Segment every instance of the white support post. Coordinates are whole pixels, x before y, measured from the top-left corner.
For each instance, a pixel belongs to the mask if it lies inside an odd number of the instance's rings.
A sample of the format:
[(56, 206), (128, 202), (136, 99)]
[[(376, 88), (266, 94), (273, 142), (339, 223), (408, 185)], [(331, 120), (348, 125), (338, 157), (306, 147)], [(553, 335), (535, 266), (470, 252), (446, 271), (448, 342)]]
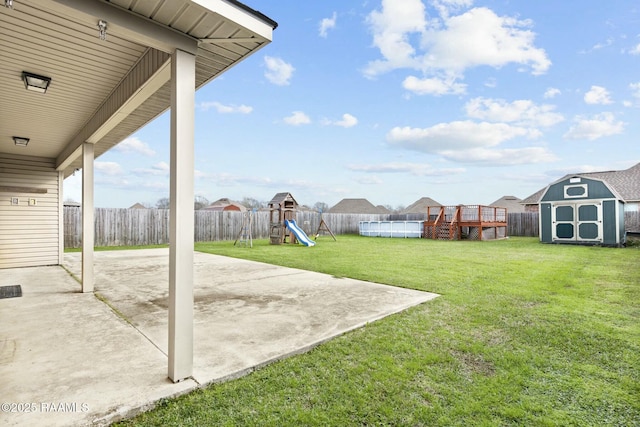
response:
[(82, 147), (82, 250), (82, 292), (86, 293), (94, 291), (94, 284), (95, 280), (94, 275), (94, 211), (94, 145), (90, 143), (84, 143)]
[(175, 50), (172, 57), (171, 104), (170, 179), (170, 245), (169, 280), (169, 311), (168, 376), (175, 383), (192, 376), (193, 366), (193, 262), (194, 240), (194, 148), (195, 74), (195, 55), (179, 50)]

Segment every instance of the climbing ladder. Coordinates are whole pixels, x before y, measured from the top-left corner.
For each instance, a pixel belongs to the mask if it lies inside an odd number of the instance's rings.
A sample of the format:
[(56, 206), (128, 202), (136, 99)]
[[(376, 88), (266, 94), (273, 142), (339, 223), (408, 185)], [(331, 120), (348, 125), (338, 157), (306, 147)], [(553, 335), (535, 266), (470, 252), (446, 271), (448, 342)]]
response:
[(251, 233), (253, 217), (253, 211), (249, 211), (244, 213), (243, 214), (243, 220), (241, 229), (234, 243), (234, 246), (242, 247), (243, 246), (252, 248), (252, 233)]

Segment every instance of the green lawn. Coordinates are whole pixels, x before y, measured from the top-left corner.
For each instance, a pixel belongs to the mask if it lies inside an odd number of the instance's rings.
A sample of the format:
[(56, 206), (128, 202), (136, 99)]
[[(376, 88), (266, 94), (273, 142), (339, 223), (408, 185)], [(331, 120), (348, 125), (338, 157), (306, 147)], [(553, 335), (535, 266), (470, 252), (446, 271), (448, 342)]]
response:
[(322, 236), (317, 246), (309, 248), (296, 245), (271, 246), (265, 241), (256, 241), (253, 248), (236, 248), (229, 242), (196, 244), (197, 250), (439, 293), (443, 296), (330, 341), (305, 354), (274, 363), (243, 378), (203, 389), (177, 399), (162, 402), (157, 408), (120, 425), (194, 425), (340, 426), (349, 425), (437, 426), (640, 426), (640, 251), (637, 247), (624, 249), (544, 244), (528, 237), (488, 242), (447, 242), (412, 239), (388, 239), (338, 235), (338, 242)]

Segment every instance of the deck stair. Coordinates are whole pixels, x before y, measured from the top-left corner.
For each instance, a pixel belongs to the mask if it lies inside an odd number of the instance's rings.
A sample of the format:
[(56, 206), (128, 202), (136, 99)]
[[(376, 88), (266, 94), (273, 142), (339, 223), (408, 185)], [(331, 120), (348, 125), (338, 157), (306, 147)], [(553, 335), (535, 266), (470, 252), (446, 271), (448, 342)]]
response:
[[(459, 240), (464, 239), (483, 240), (483, 229), (486, 234), (488, 229), (495, 236), (494, 238), (506, 237), (507, 213), (505, 208), (500, 208), (484, 206), (473, 206), (459, 205), (457, 206), (439, 206), (427, 207), (427, 219), (424, 223), (424, 230), (423, 234), (424, 238), (439, 240)], [(491, 238), (485, 234), (484, 238)]]

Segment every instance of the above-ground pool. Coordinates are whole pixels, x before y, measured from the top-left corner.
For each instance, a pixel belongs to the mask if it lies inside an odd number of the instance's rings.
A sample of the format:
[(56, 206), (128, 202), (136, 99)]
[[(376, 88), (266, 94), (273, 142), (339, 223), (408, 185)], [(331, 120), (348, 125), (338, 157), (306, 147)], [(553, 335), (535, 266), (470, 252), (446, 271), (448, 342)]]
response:
[(423, 221), (359, 221), (359, 234), (363, 236), (374, 237), (414, 238), (420, 238), (423, 234)]

